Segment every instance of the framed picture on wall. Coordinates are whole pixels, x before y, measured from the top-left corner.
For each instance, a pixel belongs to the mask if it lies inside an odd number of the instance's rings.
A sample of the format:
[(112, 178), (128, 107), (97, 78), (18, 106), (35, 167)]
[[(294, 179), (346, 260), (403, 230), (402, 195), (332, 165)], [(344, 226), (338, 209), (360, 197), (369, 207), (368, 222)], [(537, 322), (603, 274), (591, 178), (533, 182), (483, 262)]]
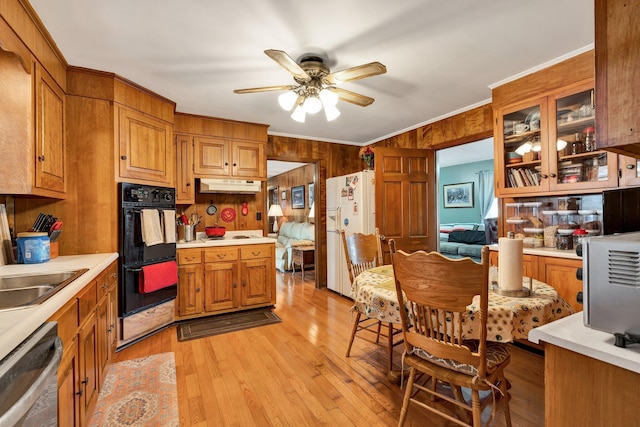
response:
[(443, 196), (444, 208), (472, 208), (474, 205), (473, 182), (443, 185)]
[(314, 201), (314, 183), (309, 183), (308, 186), (308, 206), (311, 207)]
[(286, 200), (286, 190), (282, 190), (281, 195), (281, 200)]
[(297, 209), (304, 209), (305, 205), (304, 189), (304, 185), (291, 188), (291, 202), (292, 208)]

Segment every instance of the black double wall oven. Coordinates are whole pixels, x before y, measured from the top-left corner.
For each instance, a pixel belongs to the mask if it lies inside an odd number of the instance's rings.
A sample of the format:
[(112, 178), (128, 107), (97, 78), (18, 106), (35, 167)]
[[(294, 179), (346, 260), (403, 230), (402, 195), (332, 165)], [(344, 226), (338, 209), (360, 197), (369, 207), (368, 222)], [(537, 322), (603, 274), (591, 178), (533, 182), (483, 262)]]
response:
[[(119, 183), (120, 200), (119, 249), (120, 284), (119, 293), (118, 313), (121, 320), (121, 329), (120, 340), (125, 343), (134, 339), (140, 338), (140, 327), (128, 328), (128, 324), (141, 322), (127, 322), (128, 318), (143, 312), (153, 313), (151, 308), (175, 299), (177, 292), (177, 283), (150, 293), (141, 292), (139, 283), (143, 267), (171, 261), (175, 262), (176, 256), (176, 243), (163, 243), (147, 246), (143, 240), (142, 229), (142, 211), (146, 209), (157, 209), (161, 219), (164, 210), (171, 210), (175, 213), (175, 190), (171, 188), (127, 183)], [(158, 324), (154, 324), (153, 316), (146, 315), (141, 321), (148, 325), (148, 330), (143, 330), (145, 336), (169, 323), (166, 316), (158, 320)]]

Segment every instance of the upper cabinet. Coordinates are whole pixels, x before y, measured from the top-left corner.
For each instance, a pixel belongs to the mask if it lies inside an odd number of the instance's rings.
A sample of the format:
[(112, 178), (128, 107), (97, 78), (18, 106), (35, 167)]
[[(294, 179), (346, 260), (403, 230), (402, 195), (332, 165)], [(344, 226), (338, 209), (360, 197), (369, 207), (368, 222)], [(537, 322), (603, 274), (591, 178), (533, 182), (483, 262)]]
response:
[(596, 132), (600, 140), (600, 146), (614, 152), (640, 158), (640, 85), (638, 79), (640, 72), (640, 28), (637, 23), (640, 19), (640, 3), (626, 0), (595, 0), (595, 62), (597, 109)]
[(175, 165), (173, 153), (174, 147), (172, 136), (172, 128), (171, 124), (126, 107), (118, 107), (118, 117), (119, 177), (128, 180), (134, 179), (172, 186)]
[(0, 194), (33, 195), (61, 198), (66, 198), (66, 161), (64, 120), (65, 114), (65, 92), (43, 67), (29, 55), (25, 57), (0, 48), (0, 71), (2, 78), (0, 85), (0, 96), (2, 100), (0, 108), (0, 149), (3, 154), (3, 167), (0, 173)]
[(174, 131), (176, 135), (176, 146), (178, 161), (176, 166), (177, 174), (177, 203), (182, 204), (194, 203), (194, 178), (230, 178), (266, 181), (266, 159), (267, 125), (226, 120), (180, 113), (175, 113)]
[(495, 133), (496, 195), (503, 196), (539, 195), (548, 193), (565, 194), (616, 187), (618, 182), (617, 165), (617, 156), (600, 150), (595, 135), (595, 114), (593, 80), (579, 83), (550, 92), (544, 96), (502, 107), (495, 111), (496, 127)]
[(227, 177), (262, 180), (266, 179), (266, 167), (265, 144), (260, 142), (242, 141), (216, 138), (194, 137), (194, 144), (195, 150), (194, 177), (211, 177), (222, 178)]

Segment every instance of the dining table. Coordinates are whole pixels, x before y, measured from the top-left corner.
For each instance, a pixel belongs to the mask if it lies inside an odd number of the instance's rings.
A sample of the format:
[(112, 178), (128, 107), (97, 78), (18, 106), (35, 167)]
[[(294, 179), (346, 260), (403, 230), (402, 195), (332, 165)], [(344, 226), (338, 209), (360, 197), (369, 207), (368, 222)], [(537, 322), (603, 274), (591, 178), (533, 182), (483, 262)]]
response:
[[(489, 274), (489, 293), (487, 327), (487, 341), (512, 342), (516, 340), (526, 340), (530, 330), (574, 313), (573, 309), (558, 293), (551, 285), (532, 278), (523, 277), (523, 287), (530, 290), (529, 296), (507, 296), (495, 291), (493, 287), (498, 276), (496, 267), (491, 267)], [(368, 317), (395, 324), (402, 324), (400, 312), (401, 306), (398, 301), (392, 265), (383, 265), (366, 270), (357, 276), (353, 282), (350, 295), (354, 302), (352, 310), (360, 312)], [(480, 298), (478, 294), (467, 308), (467, 315), (462, 319), (463, 337), (477, 340), (480, 322), (478, 314)]]

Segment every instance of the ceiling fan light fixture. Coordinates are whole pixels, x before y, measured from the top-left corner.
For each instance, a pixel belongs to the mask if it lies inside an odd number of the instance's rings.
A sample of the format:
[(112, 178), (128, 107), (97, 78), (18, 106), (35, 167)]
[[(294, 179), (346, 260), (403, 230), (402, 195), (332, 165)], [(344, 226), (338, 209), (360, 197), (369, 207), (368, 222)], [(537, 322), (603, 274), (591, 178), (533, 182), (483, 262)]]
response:
[(320, 91), (319, 96), (320, 99), (325, 109), (329, 106), (336, 106), (338, 102), (339, 98), (337, 94), (329, 89), (325, 88)]
[(341, 113), (340, 112), (335, 105), (326, 105), (324, 108), (327, 121), (332, 121), (339, 117)]
[(296, 106), (296, 107), (291, 115), (291, 118), (296, 121), (300, 123), (304, 123), (306, 114), (304, 109), (300, 104)]
[(309, 96), (304, 100), (303, 107), (305, 112), (310, 114), (314, 114), (319, 112), (322, 108), (322, 103), (318, 97), (314, 96)]
[(278, 102), (281, 107), (286, 111), (291, 111), (298, 100), (298, 96), (295, 92), (291, 91), (287, 91), (278, 97)]

